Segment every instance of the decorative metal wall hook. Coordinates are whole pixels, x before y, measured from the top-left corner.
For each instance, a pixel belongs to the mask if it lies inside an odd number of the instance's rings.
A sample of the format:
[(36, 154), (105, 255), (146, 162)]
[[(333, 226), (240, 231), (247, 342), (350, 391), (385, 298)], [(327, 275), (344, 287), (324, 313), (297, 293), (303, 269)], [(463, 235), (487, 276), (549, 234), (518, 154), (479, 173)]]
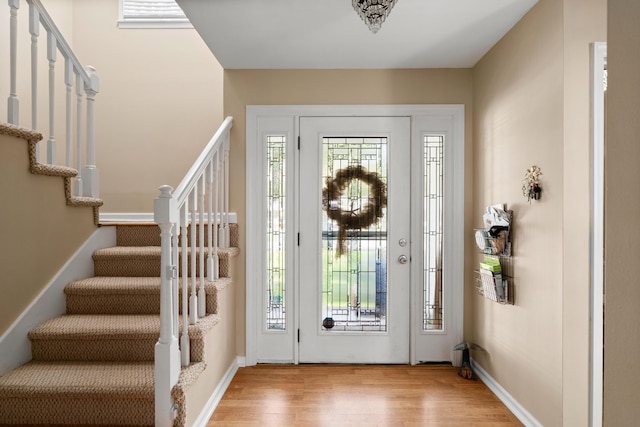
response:
[(537, 166), (533, 165), (526, 172), (523, 181), (522, 192), (529, 202), (532, 200), (539, 200), (541, 196), (542, 189), (539, 182), (539, 178), (542, 174), (541, 168)]

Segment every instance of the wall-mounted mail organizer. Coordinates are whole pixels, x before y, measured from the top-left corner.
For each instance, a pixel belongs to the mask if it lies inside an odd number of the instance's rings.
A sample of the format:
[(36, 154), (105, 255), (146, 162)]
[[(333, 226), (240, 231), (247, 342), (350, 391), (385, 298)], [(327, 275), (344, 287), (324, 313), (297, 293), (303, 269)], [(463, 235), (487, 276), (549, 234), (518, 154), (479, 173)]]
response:
[(476, 244), (484, 255), (479, 264), (479, 268), (476, 272), (477, 290), (488, 299), (503, 304), (514, 304), (513, 273), (513, 266), (511, 238), (513, 211), (508, 210), (502, 205), (494, 205), (487, 207), (483, 218), (484, 228), (474, 230)]

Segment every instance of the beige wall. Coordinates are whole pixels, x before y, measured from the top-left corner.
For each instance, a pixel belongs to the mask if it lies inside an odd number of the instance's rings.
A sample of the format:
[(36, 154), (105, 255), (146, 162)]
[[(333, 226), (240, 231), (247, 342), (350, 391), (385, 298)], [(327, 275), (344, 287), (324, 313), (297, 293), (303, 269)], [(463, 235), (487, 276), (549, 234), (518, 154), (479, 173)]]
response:
[(640, 388), (640, 367), (637, 362), (640, 350), (640, 335), (637, 330), (640, 319), (640, 263), (637, 258), (640, 253), (640, 200), (637, 189), (640, 182), (640, 169), (637, 164), (640, 157), (640, 58), (638, 51), (640, 40), (640, 2), (633, 0), (608, 0), (608, 62), (607, 125), (605, 164), (605, 299), (604, 416), (605, 426), (618, 426), (637, 425), (640, 418), (640, 405), (638, 399)]
[(222, 122), (222, 68), (194, 29), (121, 29), (117, 28), (118, 2), (113, 0), (78, 0), (73, 2), (73, 46), (80, 60), (97, 68), (101, 89), (97, 97), (97, 162), (100, 175), (101, 195), (105, 202), (102, 212), (152, 212), (154, 199), (159, 194), (157, 189), (161, 184), (177, 185)]
[[(231, 148), (231, 210), (238, 212), (241, 250), (237, 273), (239, 287), (237, 297), (238, 353), (244, 355), (245, 305), (244, 281), (246, 245), (245, 218), (245, 105), (393, 104), (464, 104), (466, 112), (465, 125), (467, 131), (465, 137), (465, 148), (466, 169), (470, 171), (471, 148), (471, 71), (467, 69), (443, 69), (439, 70), (224, 70), (224, 113), (234, 117)], [(466, 176), (466, 204), (470, 202), (470, 172)], [(469, 217), (465, 223), (469, 226)]]
[[(488, 350), (474, 355), (483, 367), (544, 426), (582, 426), (588, 424), (589, 404), (589, 199), (589, 42), (605, 40), (606, 33), (606, 0), (566, 0), (562, 1), (541, 0), (474, 68), (474, 212), (479, 226), (483, 207), (493, 203), (505, 203), (514, 210), (514, 278), (516, 303), (513, 307), (497, 305), (476, 295), (471, 301), (466, 332), (469, 338)], [(542, 200), (527, 203), (519, 190), (525, 170), (534, 163), (542, 168)]]
[(0, 300), (0, 335), (3, 334), (95, 229), (93, 222), (93, 210), (89, 207), (68, 207), (66, 203), (62, 178), (34, 175), (29, 172), (28, 150), (26, 141), (13, 137), (0, 135), (0, 195), (5, 202), (0, 210), (0, 222), (3, 226), (0, 250), (0, 268), (4, 275), (0, 283), (0, 291), (4, 295)]
[[(466, 337), (484, 348), (486, 352), (475, 351), (473, 355), (483, 368), (494, 378), (544, 426), (562, 426), (562, 284), (563, 140), (563, 14), (561, 1), (542, 0), (474, 67), (474, 172), (472, 212), (475, 226), (481, 226), (484, 206), (502, 202), (514, 211), (513, 237), (515, 302), (513, 306), (499, 305), (476, 294), (468, 300)], [(529, 204), (520, 191), (525, 170), (533, 165), (542, 167), (542, 199)]]

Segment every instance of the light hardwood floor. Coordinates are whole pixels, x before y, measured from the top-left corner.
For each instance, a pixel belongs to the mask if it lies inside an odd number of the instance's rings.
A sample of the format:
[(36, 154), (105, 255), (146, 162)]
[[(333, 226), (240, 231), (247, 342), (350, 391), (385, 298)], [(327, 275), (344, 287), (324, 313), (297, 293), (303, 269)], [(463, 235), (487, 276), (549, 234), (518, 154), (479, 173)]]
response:
[(457, 375), (458, 368), (447, 366), (422, 365), (418, 366), (396, 365), (260, 365), (239, 369), (214, 413), (207, 426), (261, 426), (341, 427), (429, 426), (522, 426), (517, 419), (480, 380), (466, 380)]

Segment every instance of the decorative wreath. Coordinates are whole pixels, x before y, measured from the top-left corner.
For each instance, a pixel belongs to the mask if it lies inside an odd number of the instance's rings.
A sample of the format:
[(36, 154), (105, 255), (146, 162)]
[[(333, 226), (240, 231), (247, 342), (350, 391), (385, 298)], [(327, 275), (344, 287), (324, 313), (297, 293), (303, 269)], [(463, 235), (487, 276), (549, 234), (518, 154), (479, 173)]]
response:
[[(333, 178), (329, 177), (326, 181), (326, 186), (323, 190), (323, 208), (327, 213), (328, 218), (337, 222), (339, 227), (337, 256), (341, 256), (345, 251), (345, 244), (347, 236), (347, 230), (358, 230), (376, 223), (383, 215), (383, 208), (387, 206), (386, 186), (377, 173), (366, 171), (361, 165), (348, 167), (338, 170)], [(370, 190), (368, 203), (365, 207), (352, 210), (344, 210), (340, 208), (340, 201), (342, 193), (352, 180), (359, 180), (368, 185)]]

